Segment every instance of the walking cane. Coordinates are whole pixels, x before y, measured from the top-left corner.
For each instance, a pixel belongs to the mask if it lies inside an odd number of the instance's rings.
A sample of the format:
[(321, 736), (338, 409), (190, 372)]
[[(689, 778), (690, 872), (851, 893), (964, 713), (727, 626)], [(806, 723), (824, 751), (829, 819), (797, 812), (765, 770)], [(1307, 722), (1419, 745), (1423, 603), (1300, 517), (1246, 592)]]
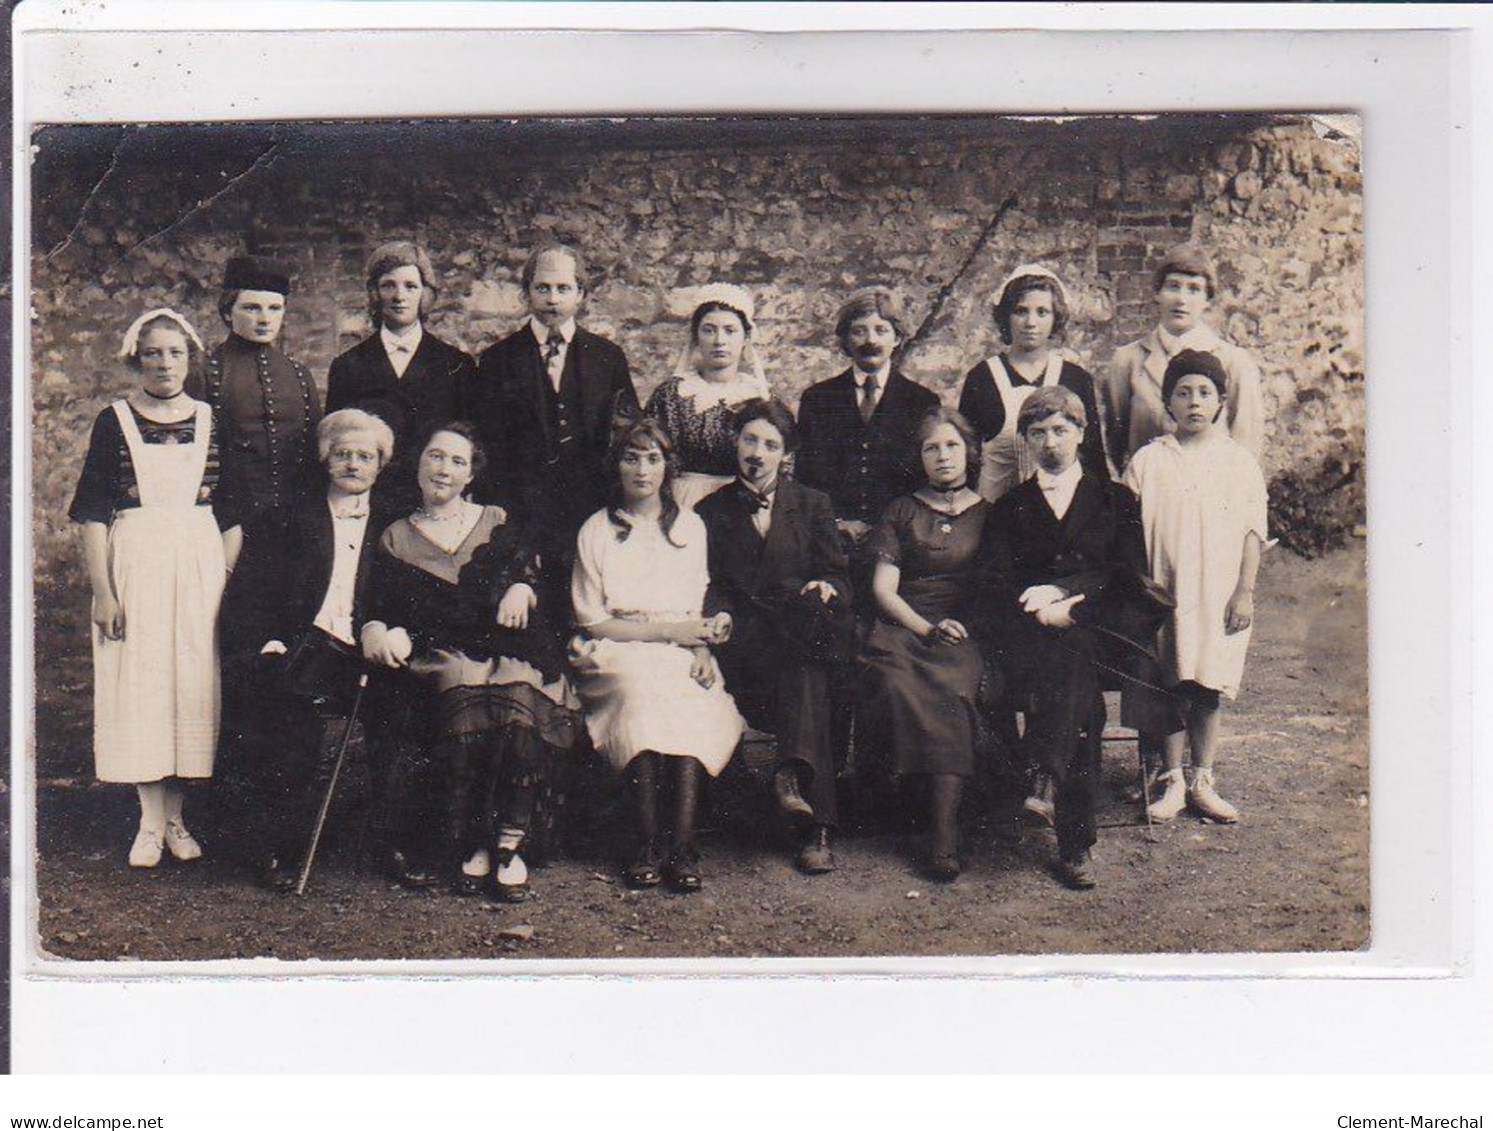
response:
[(339, 746), (330, 781), (320, 807), (307, 852), (299, 874), (295, 890), (297, 897), (304, 894), (313, 865), (315, 856), (343, 765), (347, 749), (369, 677), (366, 672), (360, 675), (355, 696)]

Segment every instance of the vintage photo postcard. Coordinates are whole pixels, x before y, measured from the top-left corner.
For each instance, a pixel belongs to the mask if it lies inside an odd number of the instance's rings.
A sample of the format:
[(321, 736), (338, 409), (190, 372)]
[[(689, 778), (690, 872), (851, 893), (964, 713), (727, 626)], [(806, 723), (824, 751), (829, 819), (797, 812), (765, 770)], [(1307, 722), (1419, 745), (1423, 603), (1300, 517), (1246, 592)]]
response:
[[(56, 959), (797, 957), (1356, 950), (1369, 942), (1362, 124), (1351, 114), (720, 117), (51, 126), (32, 131), (32, 495), (37, 671), (37, 942)], [(626, 437), (669, 460), (651, 510), (634, 499)], [(1022, 590), (1092, 598), (1059, 628), (1020, 608)], [(721, 642), (670, 637), (724, 613), (735, 625)], [(1054, 511), (1038, 486), (1066, 475), (1079, 485)], [(503, 621), (516, 592), (530, 607), (523, 631)], [(935, 464), (938, 437), (958, 446), (953, 465)]]
[[(482, 6), (380, 8), (386, 28), (341, 28), (320, 8), (277, 31), (110, 9), (82, 29), (60, 16), (20, 36), (16, 264), (13, 960), (30, 1064), (98, 1065), (103, 1053), (70, 1043), (80, 1010), (132, 1026), (181, 1007), (223, 1019), (224, 1044), (118, 1054), (120, 1064), (285, 1065), (328, 1015), (347, 1025), (335, 1057), (382, 1063), (384, 1033), (442, 1028), (441, 1048), (498, 1017), (532, 1035), (512, 1065), (543, 1066), (567, 1040), (646, 1068), (636, 1027), (664, 1017), (690, 1068), (720, 1054), (782, 1063), (828, 1043), (834, 1067), (858, 1069), (860, 1009), (927, 1009), (968, 1038), (942, 1065), (1041, 1064), (1032, 1034), (1082, 993), (1108, 1064), (1150, 1064), (1135, 1018), (1247, 1017), (1218, 1054), (1265, 1038), (1282, 1064), (1313, 1040), (1348, 1066), (1371, 1062), (1390, 982), (1427, 981), (1403, 1021), (1444, 1012), (1470, 961), (1469, 633), (1457, 608), (1471, 424), (1463, 405), (1465, 175), (1451, 146), (1461, 49), (1442, 34), (939, 30), (769, 27), (723, 6), (739, 31), (626, 23), (480, 26)], [(786, 1016), (806, 1023), (765, 1050)]]

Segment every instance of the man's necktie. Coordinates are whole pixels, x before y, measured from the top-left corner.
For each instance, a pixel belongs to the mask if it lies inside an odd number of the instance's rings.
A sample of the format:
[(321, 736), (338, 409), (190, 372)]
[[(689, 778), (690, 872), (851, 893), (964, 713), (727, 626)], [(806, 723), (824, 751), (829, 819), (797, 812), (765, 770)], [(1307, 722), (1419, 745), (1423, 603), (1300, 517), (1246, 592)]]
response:
[(876, 375), (867, 376), (864, 386), (862, 402), (860, 408), (860, 414), (864, 424), (870, 424), (875, 408), (878, 385)]

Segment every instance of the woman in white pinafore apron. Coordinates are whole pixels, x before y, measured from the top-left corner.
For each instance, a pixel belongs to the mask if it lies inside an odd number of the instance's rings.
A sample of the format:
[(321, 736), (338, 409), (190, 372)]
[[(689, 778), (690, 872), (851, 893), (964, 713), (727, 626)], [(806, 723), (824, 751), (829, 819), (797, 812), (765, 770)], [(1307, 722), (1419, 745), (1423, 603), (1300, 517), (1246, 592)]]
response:
[(1034, 474), (1035, 466), (1017, 429), (1017, 417), (1027, 398), (1039, 388), (1062, 384), (1080, 397), (1089, 420), (1080, 449), (1080, 463), (1091, 473), (1108, 478), (1093, 378), (1085, 369), (1063, 358), (1054, 345), (1060, 341), (1069, 316), (1065, 290), (1055, 274), (1041, 265), (1027, 264), (1016, 267), (992, 298), (992, 312), (1004, 349), (976, 365), (965, 377), (958, 408), (978, 432), (983, 449), (978, 493), (991, 503)]
[(203, 344), (187, 320), (170, 309), (156, 309), (137, 318), (126, 333), (120, 356), (141, 380), (137, 390), (103, 410), (94, 423), (88, 452), (69, 515), (82, 526), (84, 557), (92, 588), (96, 774), (101, 781), (136, 784), (141, 806), (140, 825), (128, 859), (132, 867), (155, 867), (166, 849), (179, 860), (197, 859), (202, 850), (182, 822), (182, 779), (211, 777), (219, 726), (220, 689), (216, 618), (224, 585), (241, 545), (241, 530), (229, 519), (219, 487), (219, 464), (211, 408), (184, 393), (186, 377)]

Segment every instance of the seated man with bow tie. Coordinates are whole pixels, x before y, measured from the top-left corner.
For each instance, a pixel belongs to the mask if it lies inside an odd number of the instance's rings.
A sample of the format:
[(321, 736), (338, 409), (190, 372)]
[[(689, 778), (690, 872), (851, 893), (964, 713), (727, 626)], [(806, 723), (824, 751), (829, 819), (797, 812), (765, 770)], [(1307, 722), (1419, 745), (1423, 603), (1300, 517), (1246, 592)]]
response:
[(319, 801), (317, 783), (330, 768), (324, 755), (342, 735), (335, 722), (347, 718), (361, 669), (357, 642), (375, 544), (394, 514), (373, 486), (394, 453), (394, 435), (384, 420), (357, 409), (344, 409), (326, 416), (317, 427), (318, 451), (327, 473), (326, 491), (297, 500), (283, 546), (247, 546), (230, 585), (239, 590), (246, 612), (245, 623), (255, 627), (249, 680), (242, 682), (234, 736), (233, 778), (244, 794), (237, 821), (265, 886), (278, 891), (293, 887)]
[(328, 376), (327, 411), (358, 407), (382, 419), (393, 431), (400, 460), (383, 474), (383, 492), (399, 513), (407, 513), (418, 501), (413, 462), (417, 439), (435, 422), (466, 418), (463, 398), (469, 391), (475, 367), (469, 355), (430, 332), (424, 325), (438, 295), (438, 281), (426, 251), (411, 242), (393, 241), (377, 247), (367, 261), (365, 279), (370, 313), (376, 332), (333, 360)]
[(524, 325), (483, 352), (464, 408), (491, 457), (486, 481), (477, 484), (473, 495), (480, 502), (515, 506), (518, 518), (537, 538), (546, 608), (570, 608), (570, 580), (578, 531), (587, 518), (607, 505), (610, 470), (606, 459), (616, 415), (636, 416), (641, 412), (626, 357), (616, 344), (576, 324), (586, 293), (586, 264), (580, 251), (571, 245), (550, 242), (533, 251), (522, 268), (521, 281), (531, 314)]
[(1127, 488), (1085, 470), (1077, 460), (1087, 421), (1082, 400), (1058, 384), (1035, 392), (1021, 407), (1016, 425), (1036, 464), (1036, 475), (998, 499), (987, 525), (982, 550), (986, 612), (981, 634), (990, 660), (1002, 673), (1007, 691), (1028, 715), (1023, 743), (1029, 759), (1056, 781), (1055, 812), (1059, 879), (1072, 888), (1092, 888), (1096, 881), (1090, 850), (1096, 840), (1095, 810), (1100, 779), (1100, 751), (1105, 712), (1099, 672), (1153, 681), (1156, 633), (1165, 614), (1147, 583), (1148, 569), (1138, 501)]
[(797, 447), (797, 429), (791, 412), (779, 401), (758, 400), (744, 405), (736, 420), (739, 478), (698, 503), (697, 512), (707, 528), (710, 578), (707, 607), (732, 615), (731, 636), (716, 652), (727, 689), (751, 725), (776, 735), (778, 760), (773, 790), (781, 812), (798, 825), (803, 839), (796, 863), (806, 873), (825, 873), (835, 868), (830, 839), (837, 825), (829, 684), (832, 665), (847, 653), (852, 636), (853, 615), (846, 560), (828, 496), (778, 475), (785, 457)]

